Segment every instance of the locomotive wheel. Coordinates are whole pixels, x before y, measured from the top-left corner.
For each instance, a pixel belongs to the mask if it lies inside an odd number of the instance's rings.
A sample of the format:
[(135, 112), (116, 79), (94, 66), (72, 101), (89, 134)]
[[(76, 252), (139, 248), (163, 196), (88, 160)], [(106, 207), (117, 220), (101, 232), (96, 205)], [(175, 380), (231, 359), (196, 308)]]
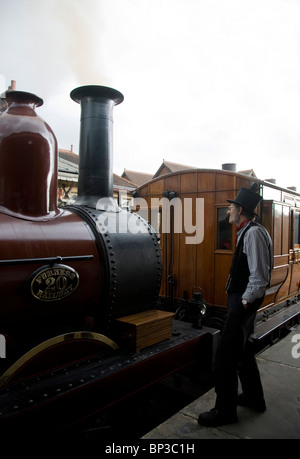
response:
[(92, 357), (98, 355), (106, 355), (118, 349), (118, 345), (109, 338), (101, 334), (84, 331), (79, 331), (60, 335), (43, 342), (33, 348), (16, 361), (0, 378), (0, 387), (19, 381), (25, 378), (47, 372), (62, 366)]

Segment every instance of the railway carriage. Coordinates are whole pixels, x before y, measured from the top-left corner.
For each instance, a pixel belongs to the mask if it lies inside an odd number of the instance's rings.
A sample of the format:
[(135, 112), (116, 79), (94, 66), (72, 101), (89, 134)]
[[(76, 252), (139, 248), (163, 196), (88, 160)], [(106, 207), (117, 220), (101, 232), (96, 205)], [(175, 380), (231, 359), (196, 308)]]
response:
[[(270, 286), (267, 290), (264, 302), (258, 313), (258, 317), (266, 319), (282, 310), (282, 321), (298, 312), (299, 305), (289, 311), (287, 307), (299, 301), (300, 281), (300, 239), (299, 232), (300, 210), (300, 194), (293, 189), (285, 189), (268, 182), (226, 169), (225, 164), (222, 170), (195, 169), (179, 171), (158, 177), (140, 187), (137, 191), (138, 201), (145, 214), (160, 236), (160, 245), (163, 270), (160, 298), (168, 304), (181, 305), (192, 299), (194, 292), (201, 292), (208, 306), (207, 324), (221, 327), (226, 313), (226, 294), (225, 287), (235, 246), (235, 227), (229, 223), (227, 215), (228, 199), (233, 199), (241, 187), (252, 188), (264, 198), (258, 206), (256, 220), (267, 228), (273, 242), (273, 256), (274, 264)], [(164, 219), (169, 219), (171, 224), (163, 230)], [(192, 206), (192, 214), (185, 216), (191, 209), (184, 204), (189, 201)], [(192, 218), (191, 224), (186, 228), (185, 222)], [(201, 235), (201, 239), (197, 240), (197, 230)], [(194, 236), (194, 242), (187, 243), (188, 239), (192, 240)], [(281, 318), (277, 313), (278, 324)], [(270, 321), (270, 331), (273, 326)]]

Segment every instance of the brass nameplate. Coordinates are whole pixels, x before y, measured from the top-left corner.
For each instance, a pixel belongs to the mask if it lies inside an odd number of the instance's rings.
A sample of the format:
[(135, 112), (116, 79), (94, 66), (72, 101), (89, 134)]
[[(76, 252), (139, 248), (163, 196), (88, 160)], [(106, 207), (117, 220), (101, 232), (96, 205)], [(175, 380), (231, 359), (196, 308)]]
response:
[(37, 299), (43, 301), (58, 301), (72, 294), (79, 284), (79, 275), (76, 270), (68, 266), (60, 264), (44, 266), (33, 273), (29, 281), (31, 294)]

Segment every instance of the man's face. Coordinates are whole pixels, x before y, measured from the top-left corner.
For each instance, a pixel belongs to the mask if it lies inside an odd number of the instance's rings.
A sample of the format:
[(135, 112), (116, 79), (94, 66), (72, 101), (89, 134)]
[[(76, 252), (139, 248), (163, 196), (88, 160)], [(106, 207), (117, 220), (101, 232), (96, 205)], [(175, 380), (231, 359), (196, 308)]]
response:
[(227, 213), (229, 216), (229, 223), (233, 224), (238, 225), (240, 221), (241, 207), (236, 205), (232, 203), (228, 208)]

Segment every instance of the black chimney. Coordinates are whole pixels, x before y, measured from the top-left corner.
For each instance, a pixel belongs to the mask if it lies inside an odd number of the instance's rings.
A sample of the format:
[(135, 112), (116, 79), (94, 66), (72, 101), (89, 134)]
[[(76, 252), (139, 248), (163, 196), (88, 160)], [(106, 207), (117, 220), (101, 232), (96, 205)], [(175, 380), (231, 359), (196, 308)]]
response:
[(124, 99), (123, 95), (118, 91), (109, 87), (92, 85), (79, 87), (75, 89), (70, 93), (70, 97), (76, 102), (81, 103), (81, 113), (80, 136), (79, 159), (78, 197), (75, 204), (96, 208), (97, 201), (101, 198), (113, 198), (113, 164), (112, 149), (113, 131), (112, 127), (113, 123), (113, 119), (112, 114), (114, 105), (120, 104)]

